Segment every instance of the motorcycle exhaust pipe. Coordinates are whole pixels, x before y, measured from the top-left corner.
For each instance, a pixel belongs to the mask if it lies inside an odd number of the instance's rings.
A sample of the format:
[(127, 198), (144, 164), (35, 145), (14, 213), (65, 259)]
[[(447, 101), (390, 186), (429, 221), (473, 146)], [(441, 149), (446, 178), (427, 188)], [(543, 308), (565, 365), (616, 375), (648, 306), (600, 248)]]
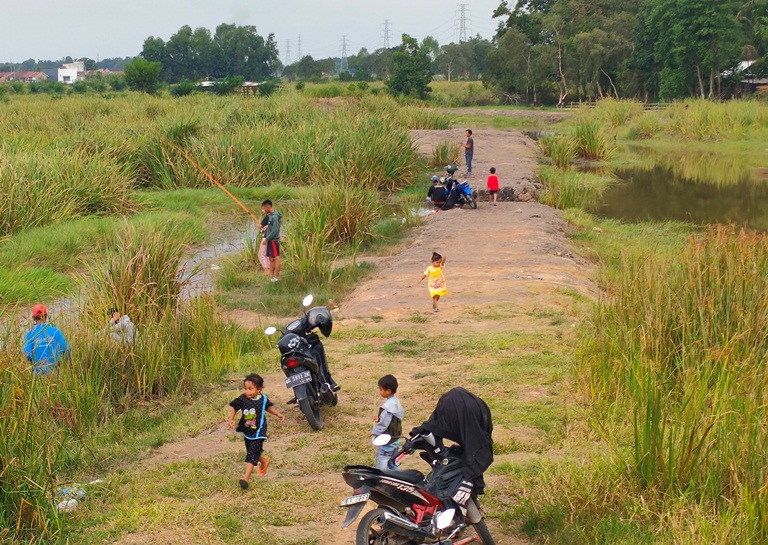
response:
[(410, 521), (397, 516), (391, 513), (385, 513), (381, 516), (383, 520), (381, 524), (382, 529), (390, 531), (413, 540), (420, 541), (426, 538), (434, 538), (435, 536), (430, 532), (420, 527), (416, 524)]

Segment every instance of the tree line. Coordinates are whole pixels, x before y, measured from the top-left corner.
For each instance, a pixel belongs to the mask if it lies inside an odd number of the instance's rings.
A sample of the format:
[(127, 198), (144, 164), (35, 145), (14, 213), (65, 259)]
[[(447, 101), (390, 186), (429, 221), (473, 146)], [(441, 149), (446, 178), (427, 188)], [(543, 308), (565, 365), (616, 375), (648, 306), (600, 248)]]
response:
[(719, 97), (733, 94), (740, 77), (737, 67), (742, 60), (758, 61), (752, 69), (753, 73), (764, 73), (768, 48), (768, 0), (518, 0), (514, 2), (502, 2), (493, 15), (501, 22), (493, 49), (489, 53), (483, 81), (489, 86), (529, 102), (553, 102), (604, 97), (604, 96), (671, 99), (688, 96)]

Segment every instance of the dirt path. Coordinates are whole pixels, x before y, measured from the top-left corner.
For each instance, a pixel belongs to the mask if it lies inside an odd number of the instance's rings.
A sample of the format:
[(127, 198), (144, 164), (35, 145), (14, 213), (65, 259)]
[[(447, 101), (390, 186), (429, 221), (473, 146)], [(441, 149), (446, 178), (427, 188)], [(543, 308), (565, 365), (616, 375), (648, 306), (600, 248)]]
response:
[[(440, 393), (460, 384), (486, 398), (494, 413), (496, 461), (487, 475), (489, 492), (483, 503), (490, 514), (489, 527), (500, 545), (524, 543), (498, 520), (514, 501), (514, 485), (503, 467), (534, 457), (561, 456), (558, 427), (563, 419), (558, 408), (568, 403), (562, 377), (562, 361), (571, 352), (563, 347), (573, 341), (579, 301), (593, 299), (597, 290), (590, 280), (593, 265), (573, 254), (558, 212), (535, 202), (503, 202), (494, 207), (482, 201), (477, 210), (456, 210), (431, 214), (400, 252), (380, 262), (376, 274), (361, 285), (334, 311), (334, 333), (325, 344), (336, 378), (342, 388), (339, 406), (325, 413), (326, 426), (320, 433), (311, 432), (297, 409), (283, 405), (291, 396), (283, 387), (279, 371), (265, 375), (268, 392), (287, 415), (286, 423), (270, 423), (271, 437), (267, 447), (274, 460), (266, 477), (254, 483), (254, 491), (307, 484), (306, 498), (292, 499), (313, 506), (295, 522), (253, 526), (268, 543), (354, 544), (354, 529), (339, 531), (344, 513), (332, 505), (350, 492), (339, 473), (345, 463), (371, 463), (374, 456), (367, 437), (378, 402), (376, 382), (383, 373), (395, 373), (401, 385), (398, 395), (406, 409), (405, 428), (420, 423), (431, 411)], [(147, 468), (225, 457), (230, 487), (206, 498), (206, 503), (240, 501), (236, 483), (241, 465), (242, 447), (221, 424), (203, 434), (158, 448), (142, 465)], [(475, 168), (478, 173), (496, 165), (503, 183), (534, 191), (535, 145), (517, 131), (477, 130)], [(198, 523), (183, 524), (171, 537), (150, 531), (136, 531), (119, 542), (124, 544), (187, 543), (227, 543)], [(426, 285), (417, 283), (434, 249), (448, 257), (445, 269), (449, 290), (438, 313), (433, 313)], [(413, 136), (425, 154), (434, 142), (463, 135), (458, 131), (417, 131)], [(409, 458), (404, 466), (424, 470), (421, 460)], [(239, 384), (234, 384), (222, 398), (237, 396)], [(237, 319), (247, 322), (249, 314), (240, 312)], [(257, 501), (258, 491), (248, 501)]]

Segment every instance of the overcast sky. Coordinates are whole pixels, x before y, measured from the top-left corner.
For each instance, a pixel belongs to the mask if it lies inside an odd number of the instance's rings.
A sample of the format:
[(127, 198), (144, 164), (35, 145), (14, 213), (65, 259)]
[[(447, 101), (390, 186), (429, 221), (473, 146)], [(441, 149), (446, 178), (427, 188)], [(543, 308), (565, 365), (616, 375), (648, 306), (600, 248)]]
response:
[(356, 54), (362, 46), (371, 51), (384, 45), (385, 19), (389, 22), (390, 46), (399, 45), (401, 34), (406, 33), (420, 40), (431, 34), (442, 45), (458, 39), (461, 4), (465, 4), (465, 17), (468, 36), (480, 35), (491, 39), (497, 25), (491, 16), (502, 0), (274, 0), (182, 0), (0, 0), (0, 62), (19, 62), (31, 58), (39, 60), (57, 60), (67, 56), (97, 58), (135, 56), (140, 53), (145, 39), (151, 35), (167, 41), (182, 25), (208, 28), (212, 34), (218, 24), (254, 25), (262, 37), (274, 32), (279, 48), (281, 61), (286, 62), (287, 44), (290, 40), (290, 61), (296, 61), (300, 49), (302, 56), (309, 54), (316, 58), (341, 56), (345, 35), (347, 55)]

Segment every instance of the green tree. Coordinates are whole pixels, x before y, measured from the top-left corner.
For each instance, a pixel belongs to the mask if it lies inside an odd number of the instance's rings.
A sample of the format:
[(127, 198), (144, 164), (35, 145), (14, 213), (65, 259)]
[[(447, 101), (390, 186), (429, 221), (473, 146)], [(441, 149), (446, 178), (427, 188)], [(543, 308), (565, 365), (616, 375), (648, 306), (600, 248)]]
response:
[(432, 62), (426, 49), (419, 46), (418, 41), (406, 34), (402, 34), (402, 43), (397, 49), (393, 56), (393, 76), (385, 83), (392, 94), (411, 96), (425, 99), (431, 91), (429, 84), (432, 79)]
[(149, 61), (140, 57), (125, 66), (125, 79), (130, 89), (134, 91), (138, 91), (152, 94), (158, 89), (160, 80), (160, 73), (163, 66), (158, 62)]

